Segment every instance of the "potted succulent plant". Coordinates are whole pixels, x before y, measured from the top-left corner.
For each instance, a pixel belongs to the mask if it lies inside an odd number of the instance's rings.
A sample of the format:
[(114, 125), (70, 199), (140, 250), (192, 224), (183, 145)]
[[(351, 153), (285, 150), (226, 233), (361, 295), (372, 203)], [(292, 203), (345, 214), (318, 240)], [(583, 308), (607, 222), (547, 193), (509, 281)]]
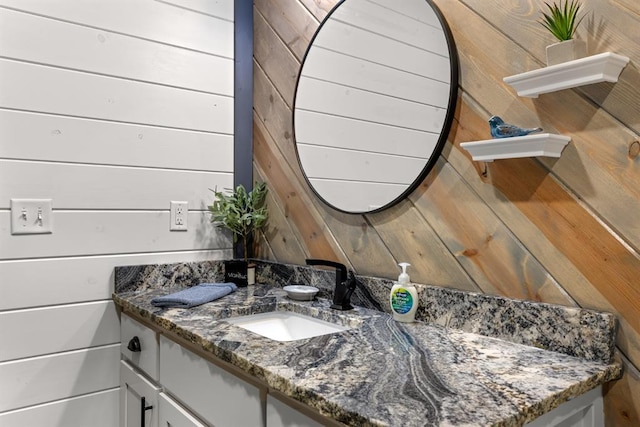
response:
[(564, 62), (581, 58), (586, 55), (586, 47), (585, 42), (574, 38), (575, 33), (584, 16), (578, 19), (578, 14), (582, 5), (576, 0), (560, 0), (558, 4), (551, 4), (544, 2), (547, 10), (542, 12), (542, 17), (539, 22), (545, 28), (559, 41), (557, 43), (547, 46), (546, 50), (547, 60), (547, 65), (555, 65)]
[(241, 240), (244, 259), (225, 262), (225, 280), (233, 282), (240, 286), (244, 286), (255, 283), (255, 265), (249, 264), (248, 260), (253, 249), (250, 244), (254, 232), (264, 226), (268, 217), (266, 204), (267, 187), (265, 182), (256, 183), (252, 191), (247, 191), (243, 185), (238, 185), (235, 189), (223, 192), (212, 190), (216, 199), (208, 208), (211, 214), (211, 220), (217, 227), (226, 228), (232, 232), (234, 244)]

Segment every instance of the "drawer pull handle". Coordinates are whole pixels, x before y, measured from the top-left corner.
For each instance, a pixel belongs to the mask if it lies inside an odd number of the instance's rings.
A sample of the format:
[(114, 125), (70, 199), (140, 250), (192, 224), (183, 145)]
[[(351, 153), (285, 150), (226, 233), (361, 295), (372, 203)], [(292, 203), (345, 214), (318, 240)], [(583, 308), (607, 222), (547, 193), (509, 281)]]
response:
[(135, 335), (129, 342), (127, 346), (128, 350), (132, 352), (140, 352), (141, 350), (141, 346), (139, 338)]
[[(141, 397), (141, 427), (145, 427), (146, 421), (145, 422), (145, 417), (146, 411), (151, 409), (154, 407), (151, 405), (146, 406), (146, 401), (145, 396)], [(136, 338), (137, 340), (137, 337), (133, 337)]]

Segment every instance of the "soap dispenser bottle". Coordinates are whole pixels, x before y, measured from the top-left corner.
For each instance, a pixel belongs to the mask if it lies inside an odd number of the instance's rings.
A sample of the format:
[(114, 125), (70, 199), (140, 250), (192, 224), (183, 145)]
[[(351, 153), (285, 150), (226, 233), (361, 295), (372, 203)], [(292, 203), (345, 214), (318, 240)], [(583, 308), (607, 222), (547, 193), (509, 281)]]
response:
[(418, 296), (415, 286), (410, 283), (410, 278), (406, 270), (410, 264), (406, 263), (399, 263), (399, 265), (402, 269), (402, 271), (398, 278), (398, 280), (392, 287), (390, 295), (390, 304), (394, 320), (402, 322), (414, 322), (418, 303)]

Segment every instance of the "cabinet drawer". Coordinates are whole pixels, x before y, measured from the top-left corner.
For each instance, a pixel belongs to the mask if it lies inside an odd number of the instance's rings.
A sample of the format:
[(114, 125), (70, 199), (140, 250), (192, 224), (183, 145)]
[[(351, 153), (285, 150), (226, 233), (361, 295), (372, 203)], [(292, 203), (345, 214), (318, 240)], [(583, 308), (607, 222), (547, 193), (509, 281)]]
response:
[(158, 405), (159, 409), (159, 427), (208, 427), (202, 423), (176, 402), (164, 393), (160, 393)]
[[(159, 377), (159, 355), (158, 334), (149, 328), (136, 321), (124, 314), (121, 315), (121, 352), (123, 356), (139, 369), (146, 373), (148, 376), (157, 381)], [(139, 351), (133, 351), (129, 349), (137, 339), (139, 346)]]
[(234, 375), (193, 353), (161, 335), (160, 340), (160, 381), (165, 389), (191, 409), (201, 418), (208, 423), (217, 427), (264, 426), (264, 421), (259, 388), (242, 380)]

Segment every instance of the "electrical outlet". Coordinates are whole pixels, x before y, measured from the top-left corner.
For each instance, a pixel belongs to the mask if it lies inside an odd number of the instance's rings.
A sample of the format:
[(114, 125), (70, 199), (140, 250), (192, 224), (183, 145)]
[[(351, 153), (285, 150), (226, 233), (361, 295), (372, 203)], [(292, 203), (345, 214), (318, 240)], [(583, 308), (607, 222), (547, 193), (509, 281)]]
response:
[(11, 232), (13, 235), (24, 234), (50, 234), (53, 230), (52, 205), (52, 199), (11, 199)]
[(170, 231), (184, 231), (188, 229), (188, 202), (182, 201), (171, 201), (170, 206)]

